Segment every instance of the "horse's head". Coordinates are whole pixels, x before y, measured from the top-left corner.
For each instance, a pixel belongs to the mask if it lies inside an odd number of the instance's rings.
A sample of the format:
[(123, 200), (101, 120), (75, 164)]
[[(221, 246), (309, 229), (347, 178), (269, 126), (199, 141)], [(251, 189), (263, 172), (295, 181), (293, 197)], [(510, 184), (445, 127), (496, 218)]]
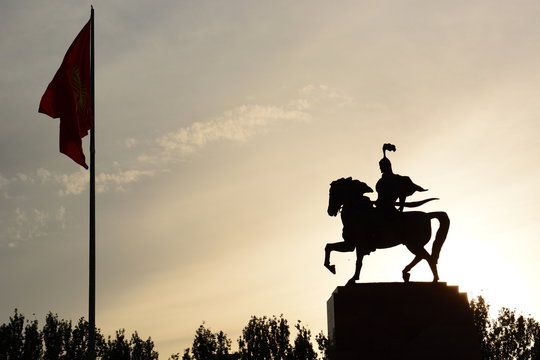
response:
[(362, 195), (369, 192), (373, 192), (373, 190), (366, 184), (358, 180), (354, 180), (350, 177), (346, 178), (342, 178), (334, 181), (330, 184), (329, 203), (327, 212), (331, 216), (336, 216), (341, 208), (351, 197), (351, 195), (355, 196)]

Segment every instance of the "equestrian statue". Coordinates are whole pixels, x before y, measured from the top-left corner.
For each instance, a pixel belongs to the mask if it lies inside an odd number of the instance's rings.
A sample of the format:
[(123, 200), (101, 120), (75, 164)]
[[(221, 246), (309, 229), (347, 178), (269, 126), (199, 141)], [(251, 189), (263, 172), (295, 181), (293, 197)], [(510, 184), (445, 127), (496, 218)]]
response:
[[(363, 257), (378, 249), (390, 248), (402, 244), (416, 256), (403, 270), (402, 275), (404, 282), (409, 282), (411, 269), (422, 260), (427, 261), (433, 274), (433, 282), (437, 282), (439, 278), (437, 270), (437, 264), (440, 252), (448, 232), (450, 221), (448, 215), (444, 212), (402, 211), (406, 208), (417, 207), (437, 198), (431, 198), (414, 202), (405, 202), (406, 198), (416, 192), (423, 192), (427, 190), (417, 185), (408, 177), (393, 173), (391, 162), (386, 156), (386, 151), (396, 151), (396, 147), (391, 144), (383, 144), (383, 158), (378, 162), (382, 176), (375, 186), (378, 196), (375, 202), (363, 194), (374, 192), (367, 184), (358, 180), (354, 180), (350, 177), (333, 181), (330, 185), (328, 212), (329, 216), (336, 216), (340, 212), (343, 225), (342, 242), (326, 244), (324, 266), (334, 274), (336, 270), (334, 265), (330, 263), (331, 251), (348, 252), (356, 251), (357, 260), (354, 275), (346, 284), (354, 284), (359, 278)], [(438, 219), (439, 225), (433, 243), (431, 254), (425, 249), (425, 245), (430, 241), (432, 233), (431, 219)]]

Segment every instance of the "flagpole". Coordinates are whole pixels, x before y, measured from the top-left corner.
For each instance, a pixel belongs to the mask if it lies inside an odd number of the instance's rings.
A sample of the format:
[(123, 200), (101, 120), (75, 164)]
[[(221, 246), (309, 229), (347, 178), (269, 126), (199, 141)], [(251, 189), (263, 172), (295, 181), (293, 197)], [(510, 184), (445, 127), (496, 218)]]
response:
[(88, 352), (89, 360), (96, 360), (96, 355), (95, 346), (96, 340), (95, 327), (95, 289), (96, 271), (95, 264), (96, 260), (95, 227), (95, 122), (95, 95), (94, 72), (94, 9), (91, 5), (91, 17), (90, 48), (91, 52), (90, 69), (90, 93), (92, 104), (93, 123), (90, 132), (90, 186), (89, 243), (89, 325)]

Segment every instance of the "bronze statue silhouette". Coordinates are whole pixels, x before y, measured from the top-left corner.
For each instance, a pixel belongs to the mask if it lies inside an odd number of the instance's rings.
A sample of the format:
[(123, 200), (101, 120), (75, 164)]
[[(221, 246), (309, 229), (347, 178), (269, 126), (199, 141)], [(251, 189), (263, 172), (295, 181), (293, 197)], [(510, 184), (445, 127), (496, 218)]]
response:
[[(331, 251), (350, 252), (356, 249), (357, 261), (354, 275), (346, 284), (354, 284), (359, 278), (363, 257), (378, 249), (388, 248), (402, 244), (416, 256), (402, 271), (403, 281), (408, 282), (410, 278), (410, 270), (423, 259), (427, 261), (433, 274), (433, 282), (437, 282), (439, 278), (437, 268), (437, 263), (442, 246), (446, 238), (450, 222), (446, 212), (433, 212), (427, 213), (418, 211), (402, 212), (404, 207), (416, 207), (436, 199), (431, 198), (415, 202), (405, 202), (405, 198), (417, 191), (426, 191), (412, 182), (409, 178), (393, 174), (389, 160), (384, 155), (385, 162), (381, 165), (382, 179), (377, 183), (378, 189), (378, 200), (373, 202), (363, 194), (373, 191), (366, 183), (350, 178), (342, 178), (332, 182), (330, 186), (328, 214), (335, 217), (340, 211), (343, 225), (343, 242), (326, 244), (324, 265), (335, 275), (335, 266), (330, 263)], [(424, 247), (429, 241), (432, 234), (431, 219), (437, 219), (439, 223), (432, 249), (432, 254), (428, 253)], [(388, 150), (388, 144), (384, 144), (383, 151)], [(400, 211), (395, 208), (399, 205)]]

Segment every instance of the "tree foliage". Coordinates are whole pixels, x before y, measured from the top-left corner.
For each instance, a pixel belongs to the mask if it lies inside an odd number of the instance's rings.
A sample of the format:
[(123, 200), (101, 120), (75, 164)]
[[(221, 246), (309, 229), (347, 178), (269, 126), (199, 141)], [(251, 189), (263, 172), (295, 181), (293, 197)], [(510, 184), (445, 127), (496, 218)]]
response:
[[(231, 351), (232, 343), (225, 333), (221, 331), (214, 333), (206, 327), (204, 322), (196, 331), (192, 347), (185, 350), (182, 359), (178, 353), (171, 356), (169, 360), (288, 360), (316, 360), (318, 357), (311, 341), (311, 332), (299, 320), (295, 327), (297, 333), (293, 343), (290, 340), (290, 330), (287, 320), (282, 316), (262, 317), (252, 316), (242, 331), (242, 335), (238, 339), (238, 352)], [(326, 339), (321, 332), (320, 337)]]
[(14, 316), (9, 318), (9, 323), (0, 326), (0, 348), (1, 354), (0, 358), (13, 359), (18, 359), (23, 357), (24, 337), (23, 333), (24, 325), (24, 316), (18, 313), (16, 308)]
[(489, 311), (490, 307), (483, 297), (479, 296), (471, 301), (470, 305), (473, 313), (474, 323), (481, 342), (482, 359), (487, 360), (506, 360), (510, 359), (523, 360), (540, 360), (540, 324), (532, 318), (519, 315), (514, 311), (504, 307), (499, 310), (498, 315), (494, 320), (489, 317)]
[(270, 317), (259, 317), (253, 316), (249, 321), (245, 328), (242, 330), (242, 334), (238, 341), (240, 357), (243, 360), (283, 360), (290, 359), (292, 350), (289, 341), (290, 330), (286, 319), (281, 316), (278, 319), (276, 316)]
[(295, 326), (297, 330), (297, 335), (294, 341), (294, 346), (292, 350), (292, 359), (297, 360), (317, 360), (317, 354), (315, 351), (311, 342), (311, 334), (310, 330), (303, 326), (299, 320)]
[[(196, 331), (193, 343), (191, 350), (193, 355), (190, 356), (189, 348), (185, 350), (183, 355), (182, 360), (221, 360), (238, 359), (238, 355), (231, 353), (231, 341), (223, 331), (213, 333), (210, 329), (206, 328), (204, 322)], [(179, 354), (175, 354), (172, 359), (176, 356), (176, 359), (180, 359)]]
[[(287, 320), (282, 316), (262, 317), (252, 316), (237, 340), (238, 350), (232, 351), (232, 342), (223, 331), (214, 332), (203, 322), (195, 332), (192, 347), (170, 356), (170, 360), (331, 360), (331, 344), (328, 338), (321, 332), (315, 336), (316, 350), (313, 345), (311, 331), (299, 321), (294, 325), (296, 335), (292, 341), (290, 328)], [(44, 325), (41, 330), (37, 320), (27, 320), (16, 310), (7, 323), (0, 325), (0, 360), (87, 360), (89, 324), (83, 317), (74, 325), (52, 313), (47, 314)], [(525, 317), (507, 308), (501, 308), (496, 318), (490, 318), (489, 313), (490, 307), (481, 296), (471, 301), (470, 305), (473, 315), (474, 323), (481, 341), (481, 351), (483, 360), (540, 360), (540, 324), (531, 317)], [(154, 344), (151, 338), (144, 340), (140, 338), (137, 332), (128, 337), (123, 329), (116, 331), (115, 336), (105, 338), (96, 328), (96, 352), (99, 360), (158, 360), (158, 354), (154, 349)]]
[[(58, 315), (50, 313), (46, 315), (44, 327), (40, 329), (37, 320), (25, 320), (24, 316), (15, 309), (14, 315), (10, 317), (8, 323), (0, 325), (0, 360), (88, 360), (88, 346), (89, 324), (84, 318), (79, 319), (77, 324), (73, 325), (71, 321), (59, 319)], [(117, 330), (115, 339), (109, 338), (105, 340), (99, 329), (96, 329), (96, 352), (98, 359), (107, 360), (158, 360), (158, 354), (154, 349), (154, 342), (149, 338), (143, 341), (135, 331), (129, 340), (125, 337), (125, 330)]]

